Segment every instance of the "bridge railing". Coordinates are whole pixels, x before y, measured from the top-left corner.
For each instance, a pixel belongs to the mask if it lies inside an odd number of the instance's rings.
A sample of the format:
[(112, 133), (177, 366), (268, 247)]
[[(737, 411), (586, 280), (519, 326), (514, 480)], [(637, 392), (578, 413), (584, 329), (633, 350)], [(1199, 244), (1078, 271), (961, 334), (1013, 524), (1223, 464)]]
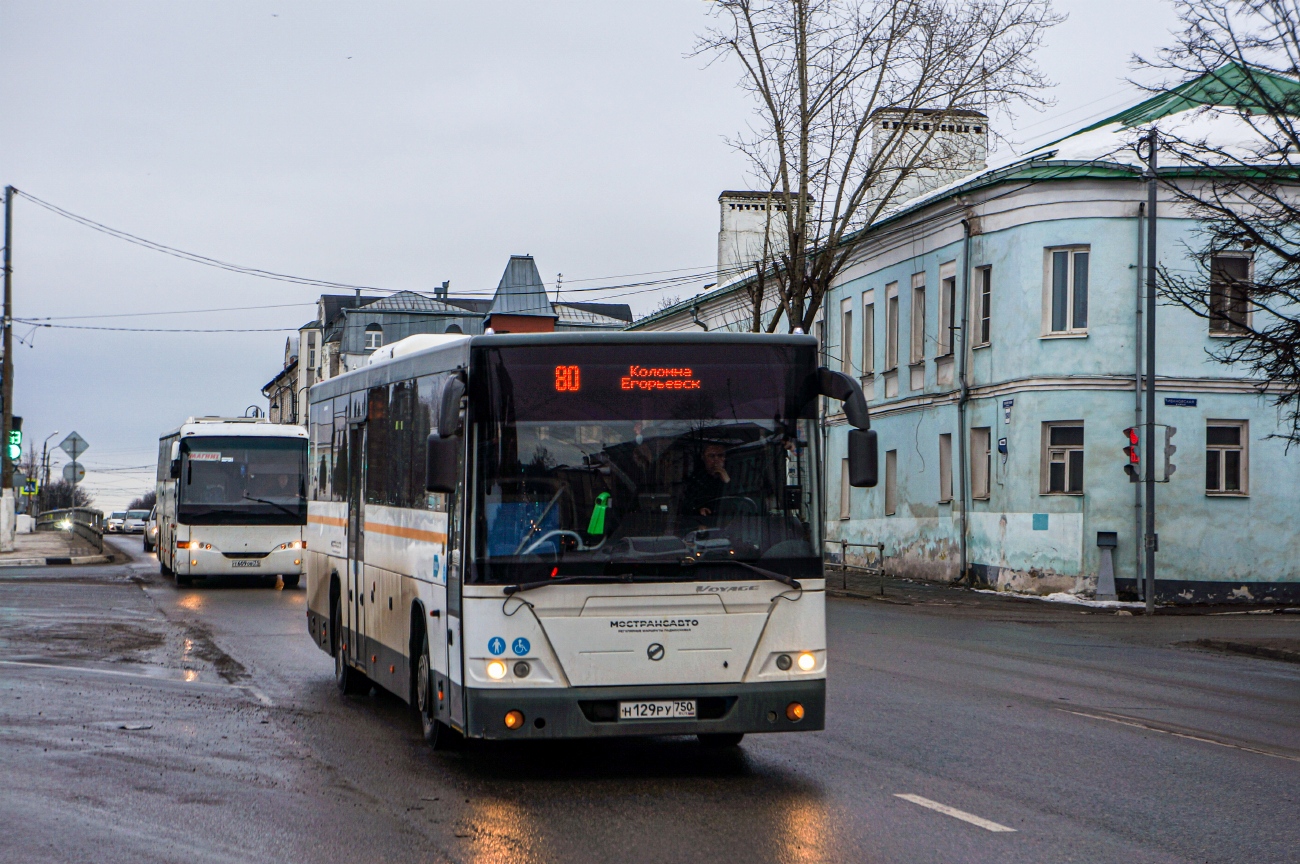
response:
[(104, 516), (101, 511), (89, 508), (64, 508), (38, 513), (35, 526), (37, 531), (65, 531), (73, 533), (89, 542), (96, 550), (102, 552), (103, 548), (103, 530)]

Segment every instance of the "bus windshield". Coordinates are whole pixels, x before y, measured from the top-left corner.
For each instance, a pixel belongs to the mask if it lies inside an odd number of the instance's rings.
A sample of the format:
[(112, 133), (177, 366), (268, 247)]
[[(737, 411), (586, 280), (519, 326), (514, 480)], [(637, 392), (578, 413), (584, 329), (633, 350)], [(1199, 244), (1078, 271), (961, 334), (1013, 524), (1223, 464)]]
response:
[(177, 515), (181, 523), (198, 525), (300, 525), (306, 523), (305, 477), (307, 452), (306, 441), (301, 439), (241, 436), (184, 438), (181, 447), (181, 475), (178, 485)]
[(717, 345), (583, 346), (581, 359), (572, 363), (561, 346), (488, 349), (476, 366), (487, 386), (476, 393), (477, 496), (472, 580), (506, 584), (591, 575), (657, 579), (754, 579), (754, 571), (725, 562), (745, 562), (792, 577), (820, 577), (820, 525), (815, 466), (816, 397), (813, 382), (815, 356), (813, 347)]

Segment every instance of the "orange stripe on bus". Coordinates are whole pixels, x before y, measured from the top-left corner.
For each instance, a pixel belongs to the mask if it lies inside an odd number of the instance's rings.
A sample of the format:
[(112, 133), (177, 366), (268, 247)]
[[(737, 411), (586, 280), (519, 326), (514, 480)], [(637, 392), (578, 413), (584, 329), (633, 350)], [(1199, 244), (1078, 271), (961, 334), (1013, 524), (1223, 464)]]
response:
[(375, 533), (416, 540), (439, 543), (446, 543), (446, 534), (442, 532), (430, 531), (372, 522), (366, 522), (363, 529), (368, 533)]
[(347, 524), (347, 520), (343, 518), (328, 517), (309, 514), (307, 522), (330, 526), (346, 528)]

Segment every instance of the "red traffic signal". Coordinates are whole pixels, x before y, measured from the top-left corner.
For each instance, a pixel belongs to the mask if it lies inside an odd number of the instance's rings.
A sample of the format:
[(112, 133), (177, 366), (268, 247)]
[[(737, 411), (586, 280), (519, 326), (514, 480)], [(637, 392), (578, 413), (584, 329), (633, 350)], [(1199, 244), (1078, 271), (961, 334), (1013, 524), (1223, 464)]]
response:
[(1123, 468), (1132, 482), (1137, 482), (1139, 478), (1140, 460), (1140, 436), (1139, 431), (1135, 426), (1122, 430), (1128, 444), (1122, 449), (1127, 458), (1127, 463)]

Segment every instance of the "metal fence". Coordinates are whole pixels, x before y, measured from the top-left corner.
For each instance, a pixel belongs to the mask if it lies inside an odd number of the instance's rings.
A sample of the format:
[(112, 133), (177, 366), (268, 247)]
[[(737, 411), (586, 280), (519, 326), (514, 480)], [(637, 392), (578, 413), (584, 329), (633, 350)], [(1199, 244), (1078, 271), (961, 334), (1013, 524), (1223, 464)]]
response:
[[(843, 540), (826, 539), (824, 544), (827, 587), (853, 594), (877, 593), (883, 596), (885, 592), (885, 545), (881, 543), (855, 543)], [(849, 549), (872, 550), (859, 556), (860, 563), (849, 564)], [(833, 579), (832, 572), (838, 570), (839, 580)]]
[(74, 533), (88, 542), (98, 551), (103, 552), (103, 512), (88, 508), (65, 508), (41, 512), (37, 517), (35, 527), (37, 531), (66, 531)]

